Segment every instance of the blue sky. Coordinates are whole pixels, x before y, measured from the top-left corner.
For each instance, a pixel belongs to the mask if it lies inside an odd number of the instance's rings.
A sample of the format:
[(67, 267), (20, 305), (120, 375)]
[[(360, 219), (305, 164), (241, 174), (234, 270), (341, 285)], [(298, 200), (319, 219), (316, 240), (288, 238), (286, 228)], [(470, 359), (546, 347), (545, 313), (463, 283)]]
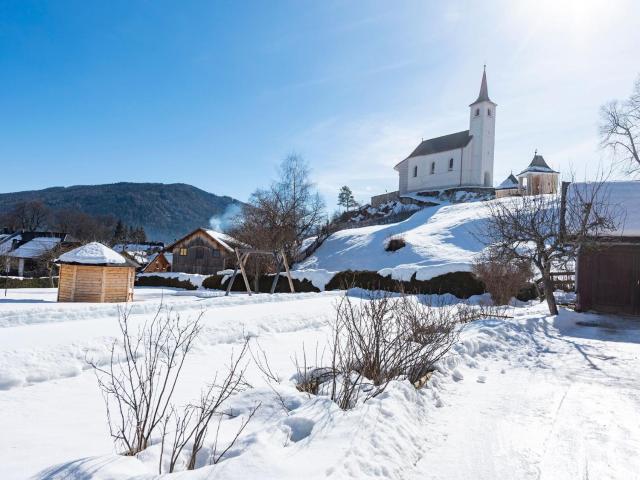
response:
[(579, 176), (592, 175), (605, 158), (598, 149), (597, 126), (599, 106), (610, 99), (628, 96), (640, 68), (640, 3), (629, 0), (591, 0), (448, 1), (198, 2), (132, 1), (0, 1), (0, 192), (122, 181), (182, 182), (242, 200), (273, 176), (279, 160), (293, 151), (309, 160), (317, 184), (331, 206), (341, 184), (351, 185), (359, 200), (398, 187), (393, 165), (410, 153), (422, 137), (428, 138), (468, 128), (468, 106), (477, 96), (483, 63), (487, 63), (490, 96), (498, 103), (496, 135), (495, 181), (527, 166), (536, 147), (551, 165), (566, 173), (572, 167)]

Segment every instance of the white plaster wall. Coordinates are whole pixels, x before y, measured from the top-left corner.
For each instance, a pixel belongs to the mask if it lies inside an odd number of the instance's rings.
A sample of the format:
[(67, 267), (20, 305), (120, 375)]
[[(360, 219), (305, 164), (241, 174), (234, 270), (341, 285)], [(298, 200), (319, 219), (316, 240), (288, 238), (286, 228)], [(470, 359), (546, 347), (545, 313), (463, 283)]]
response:
[[(406, 172), (408, 176), (407, 183), (407, 191), (411, 192), (422, 190), (436, 189), (459, 186), (461, 182), (461, 158), (463, 163), (462, 179), (463, 185), (466, 177), (469, 175), (468, 164), (468, 147), (463, 149), (459, 149), (422, 156), (409, 158), (407, 162), (408, 166)], [(450, 158), (454, 159), (453, 169), (450, 172), (448, 168)], [(430, 173), (431, 163), (436, 162), (434, 175)], [(418, 173), (417, 177), (413, 177), (414, 167), (418, 165)]]
[[(481, 102), (470, 107), (470, 134), (473, 136), (471, 157), (472, 159), (471, 163), (473, 167), (470, 179), (468, 184), (475, 185), (493, 186), (494, 153), (495, 139), (496, 106), (489, 102)], [(488, 173), (488, 185), (485, 185), (485, 172)], [(476, 117), (475, 113), (478, 108), (480, 109), (480, 115)], [(488, 115), (488, 109), (491, 109), (491, 116)]]

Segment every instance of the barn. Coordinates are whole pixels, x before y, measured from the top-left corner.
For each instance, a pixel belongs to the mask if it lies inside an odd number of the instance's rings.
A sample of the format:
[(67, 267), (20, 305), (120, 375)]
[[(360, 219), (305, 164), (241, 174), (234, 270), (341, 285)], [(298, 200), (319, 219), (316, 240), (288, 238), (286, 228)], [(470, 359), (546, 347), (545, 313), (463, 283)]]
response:
[(58, 302), (125, 302), (133, 300), (133, 290), (135, 278), (135, 270), (138, 265), (134, 262), (102, 244), (97, 242), (92, 242), (61, 255), (56, 261), (60, 269), (58, 292)]
[(176, 272), (211, 275), (225, 269), (234, 267), (237, 261), (233, 248), (246, 246), (229, 235), (209, 229), (198, 228), (167, 247), (166, 252), (172, 253), (172, 260), (171, 271)]
[[(576, 268), (576, 309), (582, 311), (589, 310), (606, 313), (640, 315), (640, 181), (607, 182), (602, 195), (606, 197), (606, 202), (618, 211), (619, 223), (619, 230), (595, 238), (587, 245), (580, 247)], [(577, 187), (584, 184), (570, 184), (569, 189)]]

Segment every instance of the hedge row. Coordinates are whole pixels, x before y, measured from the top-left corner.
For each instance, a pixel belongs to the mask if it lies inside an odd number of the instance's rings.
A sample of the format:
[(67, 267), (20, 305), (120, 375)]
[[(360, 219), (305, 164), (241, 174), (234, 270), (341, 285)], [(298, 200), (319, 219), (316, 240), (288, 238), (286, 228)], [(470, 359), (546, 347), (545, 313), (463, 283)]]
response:
[[(51, 279), (47, 277), (26, 278), (22, 278), (0, 277), (0, 289), (11, 288), (9, 289), (18, 288), (56, 288), (58, 284), (58, 280), (56, 276)], [(53, 279), (53, 285), (51, 284)]]
[(141, 276), (136, 279), (135, 284), (137, 286), (164, 287), (180, 288), (188, 290), (195, 290), (198, 288), (188, 280), (181, 280), (177, 278), (171, 277), (158, 276), (152, 275), (154, 276)]
[[(456, 272), (444, 274), (428, 280), (417, 280), (415, 273), (409, 281), (394, 280), (389, 276), (383, 276), (374, 271), (354, 271), (348, 270), (336, 274), (326, 286), (324, 290), (336, 290), (357, 287), (369, 290), (382, 290), (396, 292), (427, 294), (440, 294), (449, 293), (461, 299), (484, 293), (485, 288), (482, 282), (469, 272)], [(155, 276), (142, 276), (135, 281), (137, 286), (159, 286), (179, 288), (193, 290), (197, 288), (190, 281), (167, 277)], [(226, 290), (227, 284), (222, 283), (223, 276), (217, 275), (208, 276), (201, 285), (207, 289)], [(294, 288), (296, 292), (320, 292), (309, 280), (293, 279)], [(537, 298), (537, 288), (532, 284), (520, 291), (517, 297), (519, 300), (526, 301)], [(259, 278), (258, 287), (260, 293), (269, 293), (274, 276), (264, 275)], [(275, 291), (279, 293), (288, 293), (290, 290), (286, 276), (280, 276)], [(231, 289), (234, 293), (247, 291), (242, 276), (238, 274)], [(251, 290), (255, 289), (254, 278), (249, 276)], [(47, 279), (30, 279), (34, 280), (49, 280)]]
[[(226, 290), (228, 283), (222, 283), (223, 276), (213, 275), (205, 279), (202, 284), (203, 288), (212, 289)], [(309, 280), (303, 279), (304, 280), (293, 279), (294, 290), (298, 293), (305, 292), (319, 292), (320, 290), (314, 286)], [(258, 287), (260, 293), (270, 293), (273, 280), (273, 276), (267, 275), (263, 275), (259, 278)], [(286, 277), (279, 276), (275, 291), (277, 293), (286, 293), (290, 292), (288, 281)], [(241, 274), (238, 274), (232, 286), (231, 291), (238, 292), (245, 292), (246, 288)], [(254, 277), (250, 276), (248, 278), (252, 291), (255, 291), (255, 284)]]
[(416, 280), (415, 272), (409, 281), (392, 280), (391, 276), (383, 276), (374, 271), (354, 271), (348, 270), (336, 274), (325, 287), (326, 290), (333, 290), (357, 287), (370, 290), (380, 290), (396, 292), (427, 294), (439, 294), (450, 293), (459, 298), (467, 298), (471, 296), (484, 293), (484, 285), (471, 272), (457, 272), (444, 274), (428, 280)]

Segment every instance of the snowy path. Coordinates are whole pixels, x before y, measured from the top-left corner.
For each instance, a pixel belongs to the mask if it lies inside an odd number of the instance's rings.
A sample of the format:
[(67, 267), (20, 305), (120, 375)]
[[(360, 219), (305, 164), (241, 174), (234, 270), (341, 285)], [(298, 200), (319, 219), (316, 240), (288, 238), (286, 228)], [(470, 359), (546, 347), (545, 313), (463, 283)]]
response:
[[(186, 479), (319, 479), (323, 478), (456, 479), (638, 479), (640, 470), (640, 322), (562, 311), (558, 319), (544, 316), (544, 305), (514, 309), (515, 319), (478, 321), (466, 326), (460, 342), (432, 378), (428, 388), (416, 391), (410, 384), (396, 382), (381, 397), (346, 413), (324, 398), (309, 398), (295, 389), (288, 380), (295, 371), (291, 356), (327, 342), (327, 322), (332, 316), (337, 293), (218, 298), (201, 298), (198, 293), (165, 292), (163, 302), (187, 317), (204, 310), (204, 330), (194, 355), (190, 358), (176, 400), (179, 405), (192, 400), (248, 333), (256, 336), (282, 380), (278, 390), (292, 409), (287, 414), (255, 369), (249, 371), (249, 380), (256, 388), (239, 396), (233, 407), (239, 411), (261, 401), (261, 411), (247, 431), (235, 457), (178, 477)], [(54, 292), (20, 290), (0, 304), (0, 479), (41, 478), (75, 480), (154, 478), (157, 467), (155, 445), (138, 458), (112, 456), (113, 448), (104, 420), (104, 407), (93, 374), (85, 368), (84, 355), (100, 356), (117, 331), (115, 306), (49, 304)], [(159, 302), (159, 289), (140, 289), (132, 320), (139, 323), (155, 311)], [(577, 322), (597, 322), (600, 326), (580, 326)]]
[(586, 318), (607, 323), (611, 328), (576, 326), (572, 320), (585, 317), (564, 311), (555, 325), (531, 319), (526, 324), (527, 335), (520, 348), (502, 352), (505, 358), (495, 357), (482, 360), (476, 369), (467, 369), (464, 380), (448, 386), (444, 392), (445, 406), (426, 420), (427, 428), (437, 434), (429, 438), (417, 468), (416, 479), (516, 478), (521, 479), (640, 479), (640, 340), (640, 323), (592, 316)]

